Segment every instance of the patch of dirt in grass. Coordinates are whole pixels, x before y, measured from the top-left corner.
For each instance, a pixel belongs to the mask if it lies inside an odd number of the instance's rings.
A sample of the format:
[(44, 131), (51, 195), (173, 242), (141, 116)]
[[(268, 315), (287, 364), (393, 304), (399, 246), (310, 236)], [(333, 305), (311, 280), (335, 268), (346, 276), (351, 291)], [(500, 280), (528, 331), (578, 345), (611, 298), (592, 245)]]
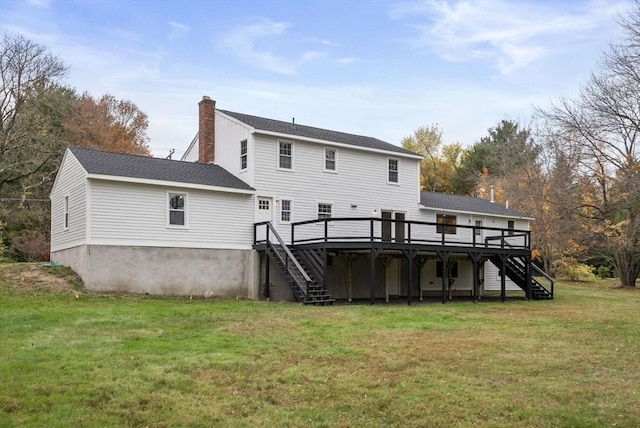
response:
[(71, 269), (67, 267), (46, 267), (41, 263), (9, 263), (7, 264), (0, 264), (0, 284), (5, 291), (27, 294), (40, 293), (64, 293), (83, 294), (87, 292), (84, 286), (82, 279)]

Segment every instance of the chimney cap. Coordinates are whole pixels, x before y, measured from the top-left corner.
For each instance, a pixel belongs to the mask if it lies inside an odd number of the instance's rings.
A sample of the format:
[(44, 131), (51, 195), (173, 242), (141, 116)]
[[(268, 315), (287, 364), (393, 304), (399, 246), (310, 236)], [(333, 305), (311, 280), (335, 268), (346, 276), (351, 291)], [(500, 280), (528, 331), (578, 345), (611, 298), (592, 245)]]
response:
[(211, 98), (209, 96), (205, 95), (203, 95), (202, 100), (211, 100)]

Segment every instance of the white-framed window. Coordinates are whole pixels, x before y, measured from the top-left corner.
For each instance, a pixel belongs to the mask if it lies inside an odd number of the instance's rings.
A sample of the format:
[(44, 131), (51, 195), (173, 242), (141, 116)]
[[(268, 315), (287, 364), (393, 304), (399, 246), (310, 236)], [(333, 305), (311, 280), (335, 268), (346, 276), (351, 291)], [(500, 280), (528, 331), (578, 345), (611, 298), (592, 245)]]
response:
[(187, 193), (167, 192), (168, 216), (167, 222), (169, 227), (187, 227)]
[(318, 207), (317, 218), (320, 219), (331, 218), (332, 216), (332, 204), (330, 203), (318, 203)]
[(457, 216), (445, 214), (436, 214), (436, 222), (438, 223), (436, 227), (436, 233), (453, 234), (457, 234), (457, 227), (455, 226), (457, 223)]
[(282, 199), (281, 202), (280, 214), (280, 218), (281, 222), (286, 223), (291, 222), (292, 216), (292, 201), (287, 199)]
[(63, 212), (64, 216), (63, 221), (63, 229), (65, 230), (69, 229), (70, 220), (70, 216), (69, 209), (70, 211), (69, 201), (69, 197), (67, 194), (64, 198)]
[(248, 163), (248, 153), (247, 140), (242, 140), (240, 143), (240, 169), (243, 170), (247, 169)]
[(289, 142), (279, 141), (278, 150), (278, 168), (286, 170), (293, 170), (293, 143)]
[(388, 159), (388, 182), (391, 183), (399, 183), (399, 163), (400, 163), (399, 159), (389, 158)]
[(335, 172), (337, 171), (337, 150), (330, 148), (324, 148), (324, 171)]

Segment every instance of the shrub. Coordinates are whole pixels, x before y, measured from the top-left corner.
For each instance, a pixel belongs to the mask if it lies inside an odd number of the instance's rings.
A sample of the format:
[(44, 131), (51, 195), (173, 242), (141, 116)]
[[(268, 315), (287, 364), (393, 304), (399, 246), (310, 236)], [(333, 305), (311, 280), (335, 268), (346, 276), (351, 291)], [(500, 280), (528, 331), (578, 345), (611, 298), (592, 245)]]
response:
[(596, 277), (592, 270), (591, 266), (581, 263), (577, 260), (571, 257), (565, 257), (560, 259), (556, 263), (555, 270), (559, 276), (567, 278), (573, 281), (595, 281)]

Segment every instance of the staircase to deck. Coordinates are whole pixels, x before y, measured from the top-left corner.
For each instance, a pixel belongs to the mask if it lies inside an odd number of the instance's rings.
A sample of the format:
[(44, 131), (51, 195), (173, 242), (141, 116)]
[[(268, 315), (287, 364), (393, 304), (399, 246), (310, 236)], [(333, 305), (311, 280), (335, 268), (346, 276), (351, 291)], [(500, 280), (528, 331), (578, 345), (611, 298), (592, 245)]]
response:
[(323, 283), (313, 279), (309, 271), (315, 271), (316, 268), (309, 269), (305, 267), (310, 261), (303, 257), (297, 258), (280, 237), (270, 223), (267, 223), (267, 227), (266, 252), (290, 287), (296, 300), (305, 304), (318, 305), (329, 305), (335, 302), (324, 286)]
[[(502, 263), (499, 256), (494, 256), (490, 259), (493, 264), (497, 266), (501, 273), (505, 273), (509, 279), (526, 292), (527, 290), (527, 270), (525, 261), (517, 257), (512, 257), (508, 258), (505, 264), (505, 268), (506, 272), (502, 272)], [(531, 270), (548, 280), (550, 285), (546, 287), (531, 274), (531, 300), (553, 300), (553, 292), (554, 280), (544, 271), (537, 266), (531, 263)]]
[[(511, 257), (506, 260), (505, 265), (505, 272), (502, 272), (502, 263), (499, 256), (494, 256), (489, 260), (498, 268), (500, 272), (506, 274), (507, 277), (526, 292), (527, 290), (527, 273), (525, 261), (517, 257)], [(533, 300), (552, 300), (554, 297), (554, 280), (545, 272), (534, 264), (530, 263), (531, 269), (550, 283), (549, 287), (546, 287), (532, 275), (530, 282), (530, 298)]]

